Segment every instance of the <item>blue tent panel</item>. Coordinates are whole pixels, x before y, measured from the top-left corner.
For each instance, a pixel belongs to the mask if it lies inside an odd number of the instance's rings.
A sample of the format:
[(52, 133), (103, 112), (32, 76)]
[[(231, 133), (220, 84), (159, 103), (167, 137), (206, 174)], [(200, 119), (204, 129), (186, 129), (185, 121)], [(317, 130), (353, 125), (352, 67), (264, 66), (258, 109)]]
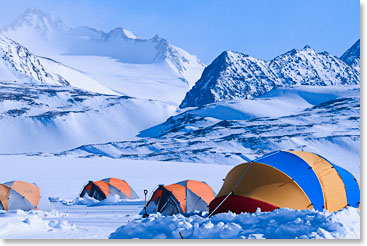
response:
[(348, 171), (336, 165), (331, 163), (342, 179), (344, 183), (346, 191), (347, 198), (347, 202), (350, 206), (358, 208), (359, 207), (360, 199), (360, 190), (359, 185), (357, 181), (353, 175)]
[(287, 175), (295, 181), (303, 190), (310, 200), (315, 210), (324, 210), (324, 200), (322, 188), (317, 176), (309, 164), (299, 157), (289, 152), (280, 151), (272, 154), (271, 153), (254, 161), (255, 162), (262, 163), (273, 167), (279, 170)]

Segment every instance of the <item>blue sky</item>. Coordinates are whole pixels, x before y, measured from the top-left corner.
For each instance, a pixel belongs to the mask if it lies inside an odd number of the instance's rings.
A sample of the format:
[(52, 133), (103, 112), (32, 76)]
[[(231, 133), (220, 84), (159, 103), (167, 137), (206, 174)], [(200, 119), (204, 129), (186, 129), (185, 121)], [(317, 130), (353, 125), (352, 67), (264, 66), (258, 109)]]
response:
[(263, 59), (271, 59), (293, 48), (301, 49), (307, 44), (318, 51), (327, 51), (332, 54), (339, 56), (360, 37), (360, 0), (354, 0), (220, 0), (110, 0), (106, 1), (88, 0), (62, 0), (58, 1), (42, 0), (0, 0), (4, 1), (1, 5), (0, 26), (7, 25), (30, 5), (36, 6), (43, 11), (63, 20), (66, 25), (71, 26), (85, 25), (107, 31), (119, 26), (129, 29), (144, 38), (149, 38), (157, 34), (165, 38), (171, 43), (197, 55), (205, 63), (209, 63), (224, 50), (230, 50), (242, 52)]

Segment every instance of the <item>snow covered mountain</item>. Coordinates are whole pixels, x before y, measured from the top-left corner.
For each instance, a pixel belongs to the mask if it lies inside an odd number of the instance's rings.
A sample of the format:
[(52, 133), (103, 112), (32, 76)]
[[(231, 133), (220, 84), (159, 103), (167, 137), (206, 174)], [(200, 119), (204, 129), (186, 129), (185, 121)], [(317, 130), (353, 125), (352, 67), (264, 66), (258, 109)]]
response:
[(131, 141), (122, 141), (99, 144), (86, 145), (56, 154), (64, 156), (85, 157), (107, 156), (113, 158), (120, 158), (149, 160), (194, 162), (226, 164), (233, 165), (253, 159), (274, 150), (283, 149), (295, 149), (316, 152), (336, 163), (341, 163), (354, 173), (359, 173), (359, 145), (360, 141), (359, 122), (360, 115), (359, 86), (327, 86), (323, 87), (313, 86), (297, 86), (292, 88), (277, 88), (259, 98), (251, 100), (241, 99), (213, 103), (200, 108), (189, 110), (175, 116), (170, 117), (166, 122), (143, 131), (139, 135), (142, 139)]
[(72, 86), (93, 92), (105, 94), (117, 95), (119, 94), (103, 86), (96, 81), (90, 78), (84, 74), (51, 59), (34, 55), (25, 47), (0, 34), (0, 81), (28, 80), (36, 81), (52, 85), (57, 85)]
[(51, 59), (34, 55), (25, 47), (0, 34), (0, 154), (10, 154), (32, 152), (47, 152), (60, 151), (86, 144), (91, 143), (125, 139), (134, 139), (138, 132), (147, 128), (163, 122), (175, 113), (176, 109), (173, 105), (153, 100), (139, 99), (121, 95), (100, 84), (83, 73)]
[(182, 108), (186, 107), (201, 106), (209, 103), (240, 98), (251, 98), (259, 96), (276, 87), (283, 86), (306, 85), (354, 85), (359, 84), (359, 72), (338, 58), (326, 52), (318, 53), (314, 51), (311, 47), (306, 46), (301, 50), (294, 49), (269, 61), (264, 61), (241, 53), (226, 51), (217, 57), (204, 71), (200, 79), (190, 91), (186, 95), (180, 106)]
[(360, 40), (358, 40), (354, 45), (343, 54), (340, 58), (342, 60), (354, 68), (359, 72), (360, 70)]
[[(42, 12), (36, 8), (30, 7), (10, 25), (1, 30), (2, 34), (25, 46), (33, 53), (51, 58), (60, 61), (64, 64), (84, 72), (100, 83), (121, 94), (141, 98), (163, 100), (161, 96), (162, 84), (169, 87), (168, 91), (176, 91), (174, 98), (167, 101), (177, 104), (181, 102), (186, 93), (200, 77), (204, 67), (197, 57), (171, 44), (166, 40), (157, 35), (150, 39), (142, 39), (130, 31), (120, 27), (106, 32), (83, 26), (73, 28), (65, 26), (62, 21)], [(102, 73), (109, 75), (100, 77)], [(149, 96), (144, 90), (150, 91)]]

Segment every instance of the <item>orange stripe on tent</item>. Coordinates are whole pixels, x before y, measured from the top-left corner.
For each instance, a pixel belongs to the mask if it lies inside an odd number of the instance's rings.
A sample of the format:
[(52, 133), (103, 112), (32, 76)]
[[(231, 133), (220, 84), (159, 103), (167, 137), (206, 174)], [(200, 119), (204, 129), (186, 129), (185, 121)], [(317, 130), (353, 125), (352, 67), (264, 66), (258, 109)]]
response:
[(2, 205), (5, 210), (8, 210), (8, 203), (10, 188), (8, 186), (1, 184), (0, 185), (0, 201)]
[(293, 151), (287, 151), (299, 157), (309, 164), (315, 173), (318, 178), (322, 188), (324, 197), (325, 205), (324, 203), (325, 209), (331, 212), (337, 211), (347, 206), (347, 197), (344, 183), (338, 173), (332, 165), (327, 161), (323, 158), (315, 154), (309, 152)]
[(131, 189), (127, 182), (123, 181), (124, 180), (114, 178), (110, 178), (109, 182), (110, 184), (111, 185), (115, 187), (126, 195), (127, 195), (128, 198), (131, 198)]
[(208, 204), (215, 198), (214, 193), (210, 187), (206, 184), (205, 183), (193, 180), (188, 180), (187, 184), (187, 188), (198, 196)]
[(109, 189), (109, 184), (103, 181), (95, 181), (97, 182), (92, 182), (96, 185), (97, 185), (106, 196), (106, 197), (110, 194)]
[(40, 189), (36, 186), (32, 184), (26, 182), (20, 181), (15, 181), (11, 186), (11, 188), (23, 196), (32, 204), (36, 207), (37, 207), (40, 199)]
[(182, 212), (185, 213), (186, 211), (186, 187), (183, 186), (178, 184), (173, 184), (163, 187), (173, 194), (180, 204)]

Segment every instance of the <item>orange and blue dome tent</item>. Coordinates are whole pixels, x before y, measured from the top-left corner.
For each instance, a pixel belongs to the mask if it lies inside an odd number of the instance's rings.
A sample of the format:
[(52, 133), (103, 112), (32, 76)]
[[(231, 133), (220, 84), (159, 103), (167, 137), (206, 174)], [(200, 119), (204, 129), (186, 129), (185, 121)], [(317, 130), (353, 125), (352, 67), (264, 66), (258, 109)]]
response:
[[(207, 184), (205, 182), (192, 180), (185, 180), (180, 182), (165, 186), (160, 184), (154, 192), (151, 198), (147, 204), (146, 209), (147, 213), (159, 212), (165, 215), (171, 215), (181, 213), (181, 214), (194, 212), (195, 211), (208, 211), (208, 206), (210, 202), (215, 198), (215, 194), (211, 187)], [(141, 213), (141, 214), (145, 211), (145, 207)]]
[(22, 181), (10, 181), (0, 185), (0, 210), (14, 210), (19, 209), (27, 211), (28, 210), (38, 209), (43, 210), (51, 210), (51, 206), (48, 200), (45, 196), (42, 196), (39, 187), (34, 184)]
[(99, 181), (90, 181), (85, 185), (80, 194), (80, 197), (84, 197), (86, 194), (90, 197), (92, 197), (98, 200), (102, 200), (106, 199), (109, 195), (118, 195), (122, 199), (139, 199), (139, 197), (136, 193), (127, 182), (121, 179), (113, 178), (107, 178)]
[(253, 161), (236, 166), (228, 173), (220, 190), (216, 197), (209, 205), (210, 215), (217, 213), (231, 211), (236, 213), (247, 212), (254, 212), (259, 208), (263, 211), (271, 211), (278, 208), (306, 209), (325, 210), (332, 212), (340, 210), (347, 206), (359, 208), (360, 204), (360, 190), (358, 181), (350, 172), (330, 162), (326, 159), (314, 153), (299, 151), (276, 151), (263, 156)]

